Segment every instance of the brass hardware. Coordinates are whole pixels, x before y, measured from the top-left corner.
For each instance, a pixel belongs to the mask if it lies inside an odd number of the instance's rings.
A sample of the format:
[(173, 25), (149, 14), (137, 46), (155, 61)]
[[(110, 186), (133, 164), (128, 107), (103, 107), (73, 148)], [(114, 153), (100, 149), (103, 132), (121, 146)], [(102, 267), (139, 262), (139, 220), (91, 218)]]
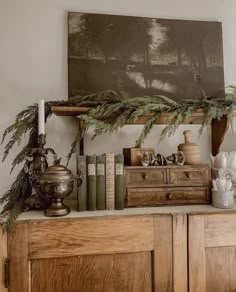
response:
[(8, 258), (5, 258), (4, 261), (4, 286), (7, 290), (9, 287), (9, 262)]

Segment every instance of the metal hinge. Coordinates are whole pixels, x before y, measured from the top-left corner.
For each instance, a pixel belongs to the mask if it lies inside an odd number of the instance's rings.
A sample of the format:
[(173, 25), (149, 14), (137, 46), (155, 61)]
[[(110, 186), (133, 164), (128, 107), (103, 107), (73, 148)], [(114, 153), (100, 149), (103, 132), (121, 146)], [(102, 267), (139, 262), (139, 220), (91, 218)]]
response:
[(8, 258), (5, 258), (4, 261), (4, 285), (6, 289), (9, 288), (9, 262)]

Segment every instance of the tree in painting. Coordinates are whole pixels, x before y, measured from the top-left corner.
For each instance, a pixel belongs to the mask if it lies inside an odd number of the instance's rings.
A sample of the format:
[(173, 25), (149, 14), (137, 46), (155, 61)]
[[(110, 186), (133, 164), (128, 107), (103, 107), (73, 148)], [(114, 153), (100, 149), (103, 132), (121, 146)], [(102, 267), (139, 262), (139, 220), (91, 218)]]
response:
[(206, 22), (170, 20), (122, 16), (76, 13), (69, 13), (69, 97), (84, 94), (101, 91), (107, 89), (114, 89), (122, 98), (146, 95), (164, 94), (173, 98), (188, 98), (201, 97), (205, 95), (217, 95), (223, 92), (224, 82), (221, 25), (216, 22)]

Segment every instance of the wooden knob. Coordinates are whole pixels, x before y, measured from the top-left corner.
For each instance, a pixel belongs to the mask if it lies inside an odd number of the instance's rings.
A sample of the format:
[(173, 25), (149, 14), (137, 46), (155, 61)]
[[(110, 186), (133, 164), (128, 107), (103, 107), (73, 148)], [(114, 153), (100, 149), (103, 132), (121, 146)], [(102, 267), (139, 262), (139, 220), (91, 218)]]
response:
[(190, 173), (189, 172), (185, 172), (185, 176), (190, 179), (191, 177)]
[(167, 193), (167, 199), (172, 199), (173, 195), (171, 193)]
[(191, 143), (191, 131), (189, 130), (185, 130), (183, 133), (185, 140), (185, 145), (187, 143)]

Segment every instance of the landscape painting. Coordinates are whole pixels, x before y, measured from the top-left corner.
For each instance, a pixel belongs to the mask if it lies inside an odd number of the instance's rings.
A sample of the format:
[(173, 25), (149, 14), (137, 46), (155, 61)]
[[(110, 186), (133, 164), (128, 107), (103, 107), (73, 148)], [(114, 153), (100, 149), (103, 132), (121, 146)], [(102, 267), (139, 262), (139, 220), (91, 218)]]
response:
[(69, 97), (88, 94), (109, 89), (115, 90), (121, 98), (156, 95), (164, 95), (179, 100), (183, 98), (201, 98), (207, 96), (217, 96), (222, 94), (224, 90), (223, 50), (222, 39), (222, 27), (220, 22), (200, 21), (170, 20), (150, 18), (70, 12), (68, 16), (68, 43)]

